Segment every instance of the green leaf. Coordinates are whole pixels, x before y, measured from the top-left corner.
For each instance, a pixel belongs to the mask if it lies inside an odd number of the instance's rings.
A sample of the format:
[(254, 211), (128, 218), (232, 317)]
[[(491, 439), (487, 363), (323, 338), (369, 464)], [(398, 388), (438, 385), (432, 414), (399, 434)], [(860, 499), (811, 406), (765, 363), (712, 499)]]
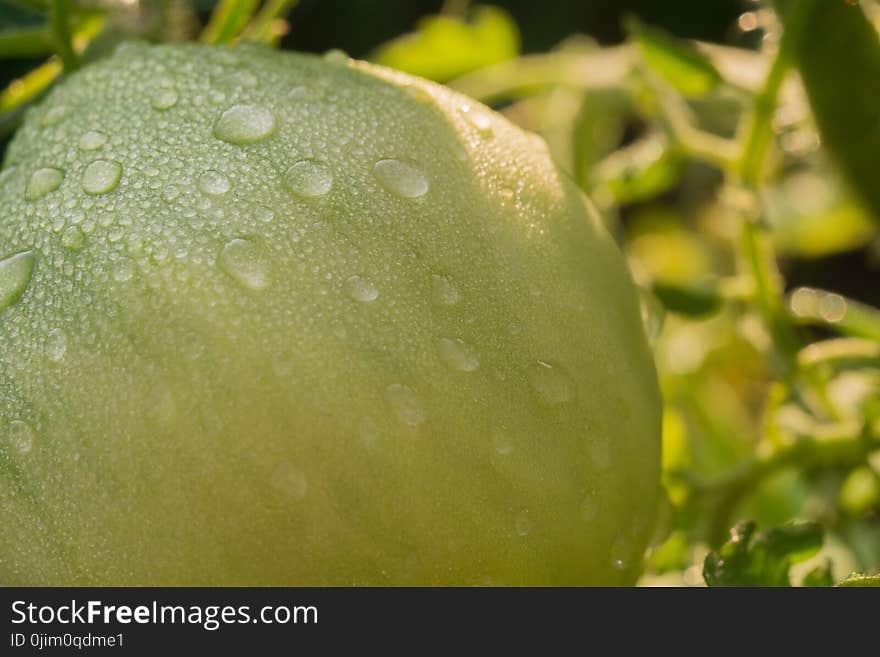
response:
[(680, 93), (690, 97), (697, 97), (705, 95), (715, 90), (722, 81), (722, 77), (709, 58), (688, 43), (673, 37), (662, 30), (644, 25), (634, 18), (628, 18), (625, 22), (625, 28), (638, 45), (642, 58), (648, 67), (675, 87)]
[(256, 12), (259, 4), (258, 0), (220, 0), (214, 8), (208, 23), (200, 36), (201, 42), (216, 44), (232, 42), (237, 38)]
[[(243, 39), (262, 42), (272, 45), (276, 45), (287, 29), (283, 19), (298, 4), (298, 0), (267, 0), (242, 34)], [(279, 21), (282, 29), (279, 30)]]
[(679, 314), (695, 318), (708, 316), (715, 313), (721, 308), (723, 300), (716, 286), (712, 283), (688, 285), (682, 285), (661, 281), (655, 281), (652, 287), (653, 292), (667, 310)]
[(47, 26), (37, 26), (35, 27), (22, 27), (0, 31), (0, 58), (30, 58), (47, 56), (53, 52), (51, 35)]
[(857, 574), (853, 574), (838, 584), (841, 587), (880, 587), (880, 574), (867, 576), (868, 575)]
[(600, 162), (593, 173), (593, 184), (608, 190), (618, 204), (631, 203), (651, 199), (670, 189), (679, 182), (684, 171), (685, 162), (678, 149), (671, 148), (662, 140), (654, 136), (649, 136), (614, 152)]
[(880, 147), (880, 41), (875, 28), (857, 3), (840, 0), (785, 0), (778, 3), (785, 22), (790, 24), (796, 14), (804, 21), (795, 44), (795, 58), (825, 146), (839, 164), (850, 181), (872, 210), (875, 219), (880, 220), (880, 186), (878, 182), (876, 162)]
[(744, 522), (731, 529), (731, 538), (715, 552), (709, 553), (704, 563), (704, 577), (708, 586), (791, 586), (789, 575), (790, 566), (815, 554), (822, 546), (822, 528), (814, 523), (794, 523), (766, 530), (756, 535), (754, 523)]
[(479, 6), (474, 9), (470, 20), (448, 15), (433, 15), (421, 19), (415, 32), (401, 36), (381, 46), (370, 59), (377, 63), (420, 76), (442, 82), (484, 67), (499, 63), (515, 57), (519, 53), (520, 39), (518, 28), (512, 18), (502, 9), (491, 6)]

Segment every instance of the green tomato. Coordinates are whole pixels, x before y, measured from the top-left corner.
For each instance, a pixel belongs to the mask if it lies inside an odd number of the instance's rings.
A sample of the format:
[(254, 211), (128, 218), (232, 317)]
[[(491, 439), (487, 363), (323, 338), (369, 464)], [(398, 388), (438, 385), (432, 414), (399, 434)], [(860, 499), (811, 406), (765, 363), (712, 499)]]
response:
[(543, 142), (469, 99), (433, 84), (360, 62), (281, 53), (258, 47), (123, 45), (112, 58), (74, 74), (31, 112), (9, 149), (0, 189), (0, 521), (0, 581), (7, 584), (192, 585), (618, 584), (634, 581), (651, 526), (658, 484), (660, 402), (656, 377), (625, 261), (577, 188), (551, 162)]

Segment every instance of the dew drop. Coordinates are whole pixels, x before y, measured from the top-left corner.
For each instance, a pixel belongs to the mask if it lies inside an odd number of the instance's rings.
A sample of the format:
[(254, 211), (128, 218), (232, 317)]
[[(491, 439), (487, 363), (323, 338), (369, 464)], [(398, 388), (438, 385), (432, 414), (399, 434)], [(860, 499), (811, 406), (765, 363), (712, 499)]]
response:
[(533, 531), (534, 524), (527, 511), (523, 511), (518, 513), (515, 519), (515, 527), (517, 535), (521, 537), (527, 536)]
[(493, 426), (490, 432), (492, 445), (496, 453), (501, 456), (506, 456), (512, 453), (513, 447), (508, 434), (506, 430), (499, 426)]
[(321, 89), (312, 87), (308, 87), (301, 85), (297, 85), (290, 89), (287, 95), (288, 98), (296, 100), (310, 101), (319, 100), (324, 97), (324, 91)]
[(528, 368), (527, 376), (532, 387), (546, 403), (553, 405), (565, 403), (573, 399), (575, 392), (574, 384), (569, 374), (560, 366), (551, 364), (544, 361), (537, 361)]
[(178, 92), (172, 88), (162, 88), (155, 93), (151, 99), (151, 105), (155, 110), (163, 111), (171, 108), (175, 106), (179, 99)]
[(41, 126), (48, 127), (57, 124), (67, 115), (67, 107), (58, 105), (52, 108), (45, 114), (41, 122)]
[(9, 437), (12, 447), (21, 454), (25, 454), (31, 451), (36, 437), (36, 433), (32, 427), (27, 423), (19, 420), (13, 420), (9, 426)]
[(105, 145), (107, 141), (107, 137), (103, 133), (96, 131), (88, 131), (81, 135), (78, 141), (78, 145), (80, 149), (90, 151), (99, 149)]
[(427, 414), (417, 394), (411, 387), (401, 384), (391, 384), (386, 389), (386, 398), (399, 422), (405, 425), (412, 426), (417, 426), (425, 422), (427, 418)]
[(57, 189), (61, 184), (65, 174), (60, 170), (56, 168), (47, 167), (38, 169), (34, 171), (29, 180), (25, 193), (26, 200), (36, 200)]
[(582, 500), (580, 508), (580, 514), (583, 520), (588, 522), (593, 520), (596, 517), (597, 511), (595, 496), (595, 491), (590, 491)]
[(394, 159), (384, 159), (377, 161), (373, 168), (374, 175), (384, 188), (397, 195), (406, 198), (416, 198), (425, 195), (429, 188), (429, 183), (424, 173), (419, 169), (407, 163)]
[(308, 482), (305, 474), (290, 461), (286, 461), (279, 464), (276, 468), (271, 478), (271, 485), (285, 497), (290, 501), (296, 502), (304, 499), (308, 491)]
[(379, 290), (370, 280), (360, 276), (355, 275), (348, 278), (345, 282), (345, 290), (347, 295), (353, 300), (361, 302), (371, 302), (378, 298), (379, 294)]
[(117, 187), (122, 174), (122, 168), (118, 163), (105, 160), (97, 160), (88, 165), (83, 175), (82, 182), (83, 189), (87, 194), (96, 195), (107, 193)]
[(266, 139), (274, 133), (276, 125), (274, 114), (268, 109), (258, 105), (243, 104), (232, 106), (221, 114), (214, 127), (214, 136), (219, 139), (228, 143), (239, 145), (251, 144)]
[(219, 255), (218, 262), (222, 270), (239, 284), (253, 290), (261, 290), (269, 284), (269, 271), (264, 259), (258, 247), (251, 241), (244, 239), (233, 239), (224, 246)]
[(19, 300), (27, 288), (31, 279), (35, 262), (35, 255), (29, 251), (12, 255), (0, 261), (0, 311), (4, 310)]
[(430, 92), (425, 87), (420, 84), (407, 84), (404, 88), (404, 93), (417, 102), (424, 104), (432, 103), (434, 99)]
[(82, 230), (77, 226), (72, 226), (63, 233), (61, 240), (62, 244), (67, 248), (74, 251), (80, 251), (85, 245), (86, 241), (86, 237)]
[(64, 358), (67, 348), (67, 338), (65, 334), (62, 330), (56, 328), (50, 331), (46, 340), (46, 355), (49, 360), (53, 362), (59, 362)]
[(375, 420), (369, 416), (365, 416), (360, 423), (359, 428), (359, 433), (361, 441), (366, 447), (371, 448), (375, 446), (380, 440), (382, 433), (381, 429)]
[(197, 181), (198, 188), (204, 193), (211, 196), (220, 196), (226, 194), (229, 190), (231, 185), (229, 179), (223, 174), (214, 170), (207, 170), (200, 175)]
[(457, 338), (440, 338), (437, 342), (437, 347), (439, 355), (444, 364), (451, 369), (466, 372), (472, 372), (478, 369), (480, 364), (479, 356), (473, 347), (462, 340)]
[(455, 306), (460, 300), (461, 296), (459, 290), (449, 278), (444, 276), (436, 274), (432, 276), (432, 302), (438, 306)]
[(350, 59), (348, 55), (345, 51), (338, 49), (331, 49), (324, 53), (323, 57), (326, 62), (337, 65), (347, 64)]
[(592, 436), (588, 439), (587, 446), (588, 452), (595, 467), (600, 471), (605, 471), (609, 470), (612, 464), (612, 458), (611, 445), (607, 438), (599, 438)]
[(460, 109), (461, 113), (468, 122), (481, 133), (492, 133), (492, 125), (490, 117), (488, 115), (468, 104), (463, 104)]
[(274, 221), (275, 217), (274, 211), (269, 208), (265, 206), (257, 206), (254, 211), (254, 215), (257, 220), (263, 223), (270, 223)]
[(114, 265), (113, 272), (113, 277), (116, 282), (125, 282), (131, 280), (134, 275), (134, 266), (130, 260), (126, 259), (121, 259)]
[(332, 173), (324, 164), (313, 160), (302, 160), (292, 165), (286, 172), (284, 182), (289, 191), (300, 197), (319, 197), (328, 193), (332, 187), (334, 179)]
[(623, 534), (618, 533), (610, 549), (610, 559), (613, 567), (619, 571), (623, 571), (627, 569), (629, 556), (629, 546)]

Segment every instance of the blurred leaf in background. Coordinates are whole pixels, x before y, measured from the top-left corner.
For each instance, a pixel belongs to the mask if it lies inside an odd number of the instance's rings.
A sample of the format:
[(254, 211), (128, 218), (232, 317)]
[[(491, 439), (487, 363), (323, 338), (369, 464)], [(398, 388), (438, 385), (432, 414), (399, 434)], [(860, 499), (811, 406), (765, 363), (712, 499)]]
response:
[(379, 47), (371, 58), (377, 63), (430, 79), (443, 82), (474, 70), (511, 59), (519, 53), (520, 41), (519, 31), (509, 14), (495, 6), (476, 6), (464, 15), (449, 13), (425, 17), (420, 20), (414, 32), (397, 38)]

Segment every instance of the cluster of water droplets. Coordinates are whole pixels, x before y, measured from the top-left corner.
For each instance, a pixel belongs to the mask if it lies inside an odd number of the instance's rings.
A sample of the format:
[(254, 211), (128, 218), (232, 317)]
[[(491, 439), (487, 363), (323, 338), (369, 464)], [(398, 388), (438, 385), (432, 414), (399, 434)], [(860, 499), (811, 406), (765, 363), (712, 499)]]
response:
[[(258, 103), (234, 103), (219, 112), (212, 126), (212, 137), (231, 146), (251, 148), (274, 137), (285, 127), (272, 110)], [(264, 291), (273, 281), (271, 258), (266, 244), (245, 234), (225, 241), (216, 253), (215, 264), (239, 287), (252, 292)], [(89, 198), (111, 194), (129, 173), (123, 163), (98, 154), (110, 144), (110, 137), (102, 130), (87, 130), (78, 137), (77, 147), (84, 155), (99, 155), (85, 166), (77, 183)], [(376, 159), (369, 171), (381, 190), (415, 203), (431, 191), (431, 182), (424, 166), (407, 158), (387, 156)], [(332, 193), (343, 181), (328, 161), (308, 156), (295, 161), (282, 172), (281, 185), (293, 198), (311, 203)], [(561, 365), (538, 359), (525, 368), (526, 378), (540, 402), (553, 407), (573, 401), (577, 392), (572, 376)], [(29, 250), (0, 259), (0, 313), (24, 295), (33, 273), (36, 256)], [(429, 421), (429, 411), (415, 386), (400, 382), (387, 385), (383, 394), (394, 419), (404, 427), (416, 428)], [(433, 345), (439, 361), (450, 370), (466, 374), (477, 372), (483, 363), (479, 349), (458, 335), (437, 336)], [(213, 201), (228, 196), (235, 186), (234, 177), (218, 168), (205, 168), (191, 183), (207, 199), (197, 209), (208, 211)], [(68, 174), (63, 166), (42, 166), (31, 173), (25, 188), (25, 200), (39, 202), (64, 185)], [(271, 476), (271, 485), (290, 501), (302, 500), (309, 490), (306, 474), (291, 461), (283, 461)], [(64, 248), (74, 252), (85, 249), (88, 234), (96, 227), (76, 215), (54, 227)], [(367, 275), (357, 274), (342, 280), (342, 291), (351, 301), (367, 306), (382, 298), (382, 290)], [(431, 274), (430, 299), (435, 308), (448, 309), (457, 306), (464, 296), (456, 283), (446, 274)], [(169, 206), (186, 194), (186, 181), (163, 182), (156, 171), (145, 171), (145, 182), (136, 183), (159, 191), (163, 201)], [(178, 107), (181, 99), (172, 79), (160, 80), (151, 94), (150, 105), (155, 112), (166, 113)], [(30, 424), (16, 419), (8, 427), (9, 444), (20, 454), (31, 451), (37, 436)], [(476, 106), (465, 104), (458, 108), (463, 119), (482, 137), (493, 135), (492, 117)], [(48, 362), (59, 363), (66, 357), (69, 337), (59, 328), (48, 331), (43, 347)], [(98, 216), (110, 243), (125, 238), (130, 221), (108, 209)], [(495, 453), (505, 458), (515, 450), (508, 429), (492, 427), (489, 440)], [(130, 281), (138, 270), (129, 256), (116, 259), (109, 273), (116, 282)], [(383, 433), (374, 419), (365, 416), (358, 429), (366, 445), (375, 445)], [(515, 533), (523, 538), (532, 533), (534, 522), (527, 510), (515, 514)], [(319, 100), (322, 90), (302, 85), (290, 89), (290, 100)], [(272, 225), (276, 211), (261, 205), (249, 211), (259, 223)], [(580, 514), (588, 521), (597, 513), (592, 492), (585, 496)], [(432, 102), (432, 96), (420, 86), (410, 86), (406, 92), (418, 102)], [(44, 116), (43, 125), (53, 125), (64, 119), (66, 110), (57, 108)], [(348, 58), (332, 53), (327, 60), (341, 65)], [(239, 80), (244, 88), (256, 84), (256, 78)], [(136, 253), (138, 244), (129, 242), (129, 250)], [(222, 100), (219, 91), (212, 100)]]

